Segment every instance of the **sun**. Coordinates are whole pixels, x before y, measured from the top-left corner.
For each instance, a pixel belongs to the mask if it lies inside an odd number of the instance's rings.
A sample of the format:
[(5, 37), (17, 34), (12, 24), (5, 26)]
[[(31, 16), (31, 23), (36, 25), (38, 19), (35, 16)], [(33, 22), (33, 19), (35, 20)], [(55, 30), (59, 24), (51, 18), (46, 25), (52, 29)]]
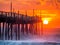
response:
[(44, 20), (43, 23), (44, 24), (48, 24), (48, 20)]

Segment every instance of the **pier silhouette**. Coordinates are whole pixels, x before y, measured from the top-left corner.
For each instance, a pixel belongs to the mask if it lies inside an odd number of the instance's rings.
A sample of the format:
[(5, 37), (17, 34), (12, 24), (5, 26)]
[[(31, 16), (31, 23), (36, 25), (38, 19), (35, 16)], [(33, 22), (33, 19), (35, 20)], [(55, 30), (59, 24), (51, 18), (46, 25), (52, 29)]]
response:
[(34, 34), (32, 35), (37, 34), (37, 29), (34, 30), (34, 24), (39, 23), (37, 22), (42, 22), (41, 17), (37, 16), (28, 16), (26, 13), (26, 15), (12, 12), (8, 12), (0, 11), (0, 40), (12, 40), (14, 36), (13, 37), (13, 33), (15, 36), (15, 40), (20, 40), (20, 36), (22, 32), (23, 35), (27, 34), (26, 35), (30, 34)]

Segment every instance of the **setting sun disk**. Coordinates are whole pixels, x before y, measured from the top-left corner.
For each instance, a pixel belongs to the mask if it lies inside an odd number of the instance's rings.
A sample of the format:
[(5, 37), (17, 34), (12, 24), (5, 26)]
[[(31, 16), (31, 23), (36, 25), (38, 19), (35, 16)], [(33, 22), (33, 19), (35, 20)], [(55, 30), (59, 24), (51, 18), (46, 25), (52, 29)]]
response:
[(44, 24), (48, 24), (48, 20), (44, 20), (43, 23)]

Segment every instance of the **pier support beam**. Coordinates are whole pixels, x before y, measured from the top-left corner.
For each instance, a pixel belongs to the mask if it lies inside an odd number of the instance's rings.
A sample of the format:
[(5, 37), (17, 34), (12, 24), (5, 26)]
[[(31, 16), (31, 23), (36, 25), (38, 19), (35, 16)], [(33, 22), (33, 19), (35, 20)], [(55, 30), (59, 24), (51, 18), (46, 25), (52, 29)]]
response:
[(1, 21), (0, 24), (0, 39), (2, 38), (1, 35), (2, 37), (1, 30)]
[(18, 40), (20, 40), (20, 24), (18, 24)]
[(8, 41), (10, 37), (9, 32), (10, 34), (9, 29), (9, 22), (8, 25), (8, 32), (7, 30), (8, 34)]
[(28, 24), (25, 24), (25, 30), (26, 34), (30, 33), (28, 31)]
[(10, 24), (11, 32), (11, 36), (10, 37), (12, 41), (13, 38), (13, 24)]
[(24, 36), (24, 24), (21, 24), (21, 31)]

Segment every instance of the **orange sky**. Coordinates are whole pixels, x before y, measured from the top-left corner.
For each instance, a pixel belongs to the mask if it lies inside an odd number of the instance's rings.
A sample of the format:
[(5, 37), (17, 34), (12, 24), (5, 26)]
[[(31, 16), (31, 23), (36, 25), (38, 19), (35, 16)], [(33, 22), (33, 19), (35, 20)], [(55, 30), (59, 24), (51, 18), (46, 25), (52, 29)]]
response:
[[(40, 15), (40, 11), (39, 13), (40, 9), (41, 11), (42, 18), (51, 18), (51, 20), (50, 20), (48, 25), (45, 25), (45, 27), (49, 28), (53, 28), (57, 27), (58, 28), (59, 27), (60, 29), (60, 20), (59, 22), (60, 18), (60, 17), (59, 13), (60, 15), (59, 7), (60, 9), (59, 5), (60, 7), (60, 3), (58, 1), (57, 3), (59, 8), (56, 8), (58, 7), (54, 4), (56, 3), (54, 1), (56, 0), (52, 0), (53, 2), (53, 3), (49, 0), (12, 0), (13, 5), (13, 7), (15, 10), (16, 13), (19, 9), (20, 13), (24, 13), (25, 15), (25, 10), (27, 10), (28, 15), (33, 15), (32, 11), (33, 13), (32, 9), (35, 9), (35, 15)], [(0, 0), (0, 11), (10, 11), (10, 2), (11, 0)], [(36, 12), (36, 10), (37, 10), (37, 11)]]
[[(37, 9), (43, 9), (43, 10), (47, 9), (52, 10), (52, 9), (56, 9), (56, 7), (53, 7), (56, 5), (51, 2), (53, 1), (43, 0), (45, 1), (37, 0), (12, 0), (13, 3), (13, 8), (16, 10), (24, 10)], [(10, 2), (11, 0), (0, 0), (0, 7), (1, 5), (0, 9), (1, 7), (0, 11), (1, 9), (5, 10), (9, 10), (10, 8)], [(58, 4), (59, 6), (59, 3)]]

